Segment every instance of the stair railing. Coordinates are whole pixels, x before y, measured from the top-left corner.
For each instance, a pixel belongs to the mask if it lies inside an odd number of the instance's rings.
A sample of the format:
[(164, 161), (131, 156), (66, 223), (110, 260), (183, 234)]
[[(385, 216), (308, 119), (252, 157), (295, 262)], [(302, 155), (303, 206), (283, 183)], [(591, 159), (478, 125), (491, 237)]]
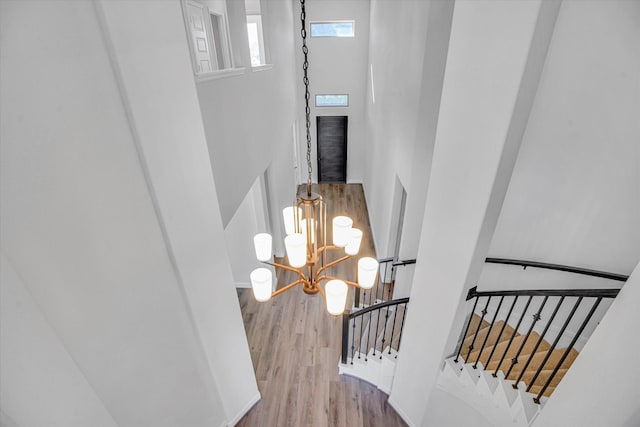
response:
[[(477, 369), (479, 363), (483, 363), (483, 353), (486, 348), (493, 347), (484, 365), (485, 369), (491, 363), (499, 344), (508, 340), (501, 340), (506, 327), (510, 320), (514, 309), (519, 298), (526, 298), (526, 302), (492, 375), (496, 377), (501, 368), (526, 315), (530, 314), (533, 318), (524, 338), (515, 354), (507, 364), (505, 379), (509, 378), (514, 368), (520, 361), (522, 354), (537, 323), (543, 320), (541, 315), (545, 306), (551, 298), (558, 299), (555, 306), (534, 346), (527, 350), (528, 358), (512, 386), (517, 389), (549, 329), (558, 316), (559, 310), (568, 299), (576, 298), (570, 311), (564, 320), (553, 342), (526, 387), (529, 393), (541, 374), (582, 303), (588, 299), (592, 301), (591, 306), (571, 340), (533, 400), (537, 403), (549, 387), (587, 326), (601, 302), (605, 298), (615, 298), (621, 289), (583, 289), (535, 290), (479, 291), (474, 287), (469, 290), (466, 300), (475, 300), (458, 346), (454, 362), (458, 363), (460, 356), (464, 357), (465, 363), (473, 363), (472, 368)], [(487, 258), (485, 262), (514, 265), (549, 269), (625, 282), (629, 277), (623, 275), (554, 264), (496, 258)], [(490, 337), (506, 298), (513, 297), (503, 324), (495, 338), (490, 342)], [(489, 314), (491, 298), (500, 298), (481, 344), (477, 340), (485, 318)], [(479, 343), (479, 350), (474, 360), (469, 360), (476, 347)], [(471, 327), (475, 313), (479, 318), (477, 325)], [(535, 310), (529, 313), (529, 309), (535, 297)], [(465, 341), (471, 341), (467, 348), (463, 348)], [(476, 307), (484, 307), (476, 314)], [(542, 301), (536, 306), (538, 300)]]
[(396, 354), (400, 347), (409, 298), (399, 299), (381, 302), (350, 312), (346, 311), (342, 316), (342, 345), (341, 362), (345, 364), (349, 363), (353, 364), (354, 359), (363, 359), (366, 363), (370, 351), (373, 350), (372, 356), (382, 358), (382, 353), (386, 350), (390, 356), (394, 350)]
[(388, 301), (392, 299), (393, 291), (397, 269), (403, 267), (417, 263), (416, 259), (400, 260), (393, 258), (384, 258), (378, 260), (379, 265), (379, 269), (376, 283), (372, 289), (366, 290), (358, 288), (355, 294), (354, 307), (357, 308), (367, 307), (378, 302)]

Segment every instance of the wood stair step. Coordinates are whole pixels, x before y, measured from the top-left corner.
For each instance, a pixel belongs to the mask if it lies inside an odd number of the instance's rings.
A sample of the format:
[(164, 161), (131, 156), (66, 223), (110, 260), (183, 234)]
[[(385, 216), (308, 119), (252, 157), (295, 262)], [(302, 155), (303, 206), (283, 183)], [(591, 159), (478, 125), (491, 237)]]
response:
[[(495, 370), (507, 347), (509, 345), (507, 353), (501, 366), (501, 370), (506, 373), (509, 368), (512, 359), (518, 352), (526, 336), (527, 335), (518, 335), (513, 340), (510, 346), (508, 340), (506, 340), (497, 345), (491, 361), (486, 365), (486, 369), (491, 370)], [(519, 361), (525, 360), (520, 363), (525, 363), (529, 355), (532, 351), (541, 336), (537, 332), (532, 332), (526, 342), (521, 352), (520, 351)], [(543, 340), (538, 347), (537, 352), (546, 351), (550, 348), (550, 344), (545, 340)], [(489, 353), (485, 356), (488, 357)]]
[[(536, 380), (534, 384), (535, 385), (543, 386), (546, 382), (551, 374), (553, 373), (553, 369), (546, 369), (541, 371)], [(568, 370), (567, 368), (560, 368), (556, 373), (549, 386), (557, 386)], [(537, 370), (527, 370), (523, 376), (521, 381), (528, 385), (530, 384)], [(517, 379), (516, 376), (513, 380)]]
[[(507, 325), (504, 328), (501, 335), (500, 333), (504, 324), (504, 321), (500, 321), (495, 323), (489, 335), (480, 359), (480, 361), (486, 362), (490, 355), (495, 345), (509, 340), (515, 331), (511, 326)], [(477, 358), (484, 340), (484, 337), (481, 341), (477, 340), (475, 345), (476, 349), (471, 352), (469, 360), (474, 362)]]
[[(566, 350), (567, 349), (558, 349), (554, 350), (542, 370), (551, 370), (555, 369)], [(525, 372), (532, 371), (537, 371), (545, 358), (548, 351), (539, 351), (535, 353)], [(518, 362), (514, 366), (508, 377), (510, 379), (516, 379), (524, 367), (530, 355), (521, 355)], [(578, 352), (574, 349), (572, 349), (567, 357), (560, 367), (561, 369), (563, 368), (568, 369), (578, 355)], [(502, 369), (504, 373), (509, 369), (510, 363), (508, 364), (503, 364)]]
[[(481, 316), (478, 315), (474, 313), (471, 319), (465, 339), (469, 337), (474, 335), (477, 329), (481, 319)], [(482, 320), (481, 324), (480, 329), (484, 329), (484, 328), (489, 326), (489, 322), (485, 321), (487, 320)]]
[[(553, 392), (556, 388), (555, 386), (549, 386), (545, 391), (543, 394), (544, 397), (549, 397)], [(540, 385), (535, 385), (528, 391), (533, 394), (538, 394), (542, 388), (542, 386)]]

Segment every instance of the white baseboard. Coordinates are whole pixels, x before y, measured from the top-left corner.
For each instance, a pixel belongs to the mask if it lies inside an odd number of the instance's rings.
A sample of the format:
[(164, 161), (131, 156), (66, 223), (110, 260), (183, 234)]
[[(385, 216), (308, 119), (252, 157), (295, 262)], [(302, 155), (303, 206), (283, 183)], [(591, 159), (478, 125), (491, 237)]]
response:
[(245, 406), (230, 422), (226, 423), (226, 427), (232, 427), (236, 425), (244, 415), (249, 412), (252, 408), (261, 398), (261, 395), (258, 391), (257, 395), (252, 398)]
[(392, 397), (391, 396), (387, 399), (389, 404), (398, 414), (407, 424), (408, 426), (412, 427), (416, 427), (416, 424), (413, 423), (404, 411), (400, 409), (400, 408)]
[(246, 282), (235, 282), (235, 287), (238, 288), (250, 288), (252, 287), (250, 283)]

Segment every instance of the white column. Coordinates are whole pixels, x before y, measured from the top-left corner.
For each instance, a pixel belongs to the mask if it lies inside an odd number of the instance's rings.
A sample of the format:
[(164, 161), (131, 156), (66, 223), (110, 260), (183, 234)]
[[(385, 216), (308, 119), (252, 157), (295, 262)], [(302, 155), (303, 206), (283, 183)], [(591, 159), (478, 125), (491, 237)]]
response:
[[(250, 356), (226, 246), (224, 232), (197, 94), (192, 72), (179, 2), (119, 2), (101, 1), (106, 25), (114, 50), (114, 66), (124, 91), (123, 96), (135, 134), (168, 249), (193, 322), (226, 413), (228, 423), (233, 424), (260, 398)], [(156, 25), (140, 26), (141, 16)]]
[(425, 408), (435, 383), (444, 355), (453, 351), (449, 346), (450, 336), (456, 334), (458, 307), (466, 292), (479, 273), (497, 220), (526, 124), (551, 33), (556, 15), (543, 13), (538, 23), (541, 1), (518, 2), (490, 1), (458, 1), (455, 5), (428, 191), (406, 326), (392, 390), (389, 400), (411, 426), (426, 423)]

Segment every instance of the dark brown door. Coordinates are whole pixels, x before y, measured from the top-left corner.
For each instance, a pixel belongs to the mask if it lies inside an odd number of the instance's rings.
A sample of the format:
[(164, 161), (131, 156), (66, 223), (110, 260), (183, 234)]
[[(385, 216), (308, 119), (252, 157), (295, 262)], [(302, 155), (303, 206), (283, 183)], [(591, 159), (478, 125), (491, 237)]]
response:
[(317, 130), (318, 175), (318, 183), (346, 183), (347, 147), (347, 130), (348, 116), (317, 116), (316, 120)]

